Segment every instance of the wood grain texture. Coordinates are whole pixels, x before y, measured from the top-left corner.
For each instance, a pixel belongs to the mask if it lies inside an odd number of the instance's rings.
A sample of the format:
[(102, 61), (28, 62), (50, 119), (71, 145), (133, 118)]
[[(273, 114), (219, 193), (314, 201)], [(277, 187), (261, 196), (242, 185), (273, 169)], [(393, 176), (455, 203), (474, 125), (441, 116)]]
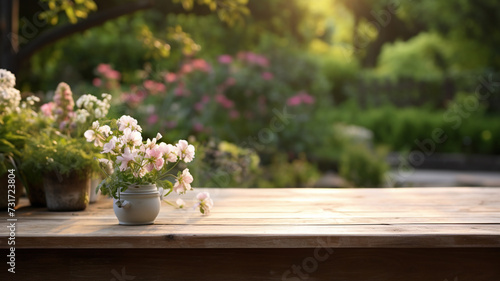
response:
[(382, 248), (372, 249), (314, 249), (310, 248), (292, 249), (269, 249), (115, 249), (111, 250), (95, 249), (52, 249), (36, 251), (19, 249), (16, 274), (10, 274), (6, 280), (128, 280), (146, 280), (150, 281), (169, 280), (223, 280), (261, 281), (266, 280), (298, 281), (302, 280), (315, 281), (321, 280), (338, 281), (500, 281), (500, 249), (471, 248), (467, 249), (386, 249)]
[[(330, 248), (500, 248), (500, 188), (388, 188), (384, 189), (200, 189), (196, 191), (209, 191), (214, 200), (215, 206), (211, 215), (203, 216), (193, 209), (175, 209), (165, 203), (154, 226), (120, 226), (113, 212), (111, 200), (104, 200), (81, 212), (49, 212), (43, 208), (21, 207), (26, 201), (21, 200), (21, 206), (16, 212), (16, 248), (22, 249), (52, 248), (56, 249), (77, 248), (135, 248), (146, 249), (161, 248), (165, 249), (186, 248), (222, 249), (239, 248), (314, 248), (318, 246), (318, 239), (324, 240)], [(0, 248), (8, 248), (7, 241), (8, 235), (6, 227), (0, 230)], [(195, 192), (181, 197), (192, 204)], [(4, 222), (8, 215), (3, 212), (0, 217)]]

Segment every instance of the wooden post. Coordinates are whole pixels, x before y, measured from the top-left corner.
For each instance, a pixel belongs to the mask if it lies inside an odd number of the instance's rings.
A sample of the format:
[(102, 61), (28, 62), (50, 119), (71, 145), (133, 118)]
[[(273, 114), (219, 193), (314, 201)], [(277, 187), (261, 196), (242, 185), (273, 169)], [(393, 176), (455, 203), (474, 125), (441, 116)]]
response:
[(17, 0), (2, 0), (0, 3), (0, 34), (1, 38), (0, 45), (0, 67), (15, 72), (16, 69), (14, 55), (15, 57), (15, 49), (17, 49), (17, 27), (17, 15), (19, 4)]

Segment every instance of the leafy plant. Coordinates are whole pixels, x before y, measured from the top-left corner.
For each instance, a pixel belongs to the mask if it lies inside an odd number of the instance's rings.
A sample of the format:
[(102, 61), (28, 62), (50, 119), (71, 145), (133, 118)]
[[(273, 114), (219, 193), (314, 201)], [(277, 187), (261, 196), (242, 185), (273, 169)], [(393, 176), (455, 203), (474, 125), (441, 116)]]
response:
[(31, 174), (37, 172), (36, 174), (41, 175), (48, 173), (54, 173), (59, 176), (68, 175), (75, 171), (80, 177), (84, 177), (88, 176), (90, 172), (99, 168), (94, 158), (98, 150), (90, 144), (79, 138), (72, 138), (67, 136), (52, 128), (48, 128), (36, 136), (31, 138), (27, 143), (23, 152), (22, 169)]
[(385, 158), (378, 155), (363, 145), (348, 145), (344, 150), (340, 160), (340, 168), (339, 174), (354, 186), (359, 187), (376, 187), (381, 186), (384, 182), (384, 178), (385, 174), (388, 170), (388, 166), (385, 162)]

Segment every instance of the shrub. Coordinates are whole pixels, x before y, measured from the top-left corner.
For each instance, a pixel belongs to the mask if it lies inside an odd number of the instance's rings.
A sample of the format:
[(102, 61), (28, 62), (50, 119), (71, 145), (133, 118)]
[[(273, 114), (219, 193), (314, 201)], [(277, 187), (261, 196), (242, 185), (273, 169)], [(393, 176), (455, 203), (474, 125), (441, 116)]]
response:
[(385, 162), (385, 157), (379, 155), (373, 152), (363, 145), (349, 145), (344, 148), (344, 150), (340, 160), (340, 169), (339, 174), (348, 181), (355, 187), (378, 187), (383, 185), (385, 173), (388, 171), (388, 166)]

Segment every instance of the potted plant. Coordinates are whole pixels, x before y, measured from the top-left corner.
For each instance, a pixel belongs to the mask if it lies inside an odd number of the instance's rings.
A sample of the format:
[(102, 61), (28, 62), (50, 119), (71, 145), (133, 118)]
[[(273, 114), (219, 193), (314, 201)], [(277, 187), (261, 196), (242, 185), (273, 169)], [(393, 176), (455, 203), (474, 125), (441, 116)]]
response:
[(30, 181), (43, 182), (48, 210), (53, 211), (76, 211), (85, 209), (89, 201), (91, 173), (100, 169), (93, 159), (98, 149), (83, 140), (83, 134), (85, 130), (94, 120), (105, 117), (109, 109), (110, 95), (103, 94), (101, 99), (91, 95), (82, 95), (75, 104), (70, 86), (62, 82), (58, 86), (55, 92), (53, 101), (42, 105), (40, 114), (50, 125), (39, 134), (32, 137), (25, 148), (23, 167), (29, 175)]
[[(0, 200), (0, 207), (5, 209), (12, 198), (11, 190), (7, 191), (8, 186), (15, 186), (15, 203), (17, 203), (22, 193), (23, 186), (20, 182), (25, 182), (18, 168), (21, 161), (22, 151), (25, 141), (29, 137), (28, 133), (32, 128), (37, 119), (37, 114), (31, 108), (39, 99), (34, 96), (30, 96), (25, 101), (21, 101), (21, 96), (19, 90), (15, 89), (15, 76), (9, 71), (4, 69), (0, 69), (0, 181), (1, 191)], [(27, 194), (30, 195), (30, 189)]]
[(90, 172), (98, 168), (94, 160), (95, 148), (79, 138), (71, 138), (52, 128), (48, 128), (36, 137), (28, 141), (25, 150), (25, 166), (30, 166), (40, 172), (41, 178), (45, 191), (47, 207), (49, 211), (75, 211), (84, 210), (87, 206), (89, 202), (90, 182)]
[[(181, 162), (190, 163), (195, 155), (195, 147), (182, 139), (175, 145), (157, 142), (162, 138), (161, 134), (157, 134), (156, 138), (143, 141), (142, 134), (142, 129), (134, 118), (124, 115), (117, 120), (108, 122), (102, 126), (99, 122), (94, 122), (91, 128), (84, 133), (87, 141), (102, 149), (102, 157), (99, 162), (106, 176), (98, 187), (101, 192), (114, 198), (114, 210), (120, 224), (127, 225), (153, 224), (159, 212), (162, 198), (168, 195), (173, 191), (180, 194), (192, 189), (191, 185), (193, 178), (188, 168), (178, 172), (177, 175), (170, 173), (174, 167)], [(203, 193), (198, 199), (198, 205), (202, 213), (209, 213), (213, 203), (208, 194)]]

